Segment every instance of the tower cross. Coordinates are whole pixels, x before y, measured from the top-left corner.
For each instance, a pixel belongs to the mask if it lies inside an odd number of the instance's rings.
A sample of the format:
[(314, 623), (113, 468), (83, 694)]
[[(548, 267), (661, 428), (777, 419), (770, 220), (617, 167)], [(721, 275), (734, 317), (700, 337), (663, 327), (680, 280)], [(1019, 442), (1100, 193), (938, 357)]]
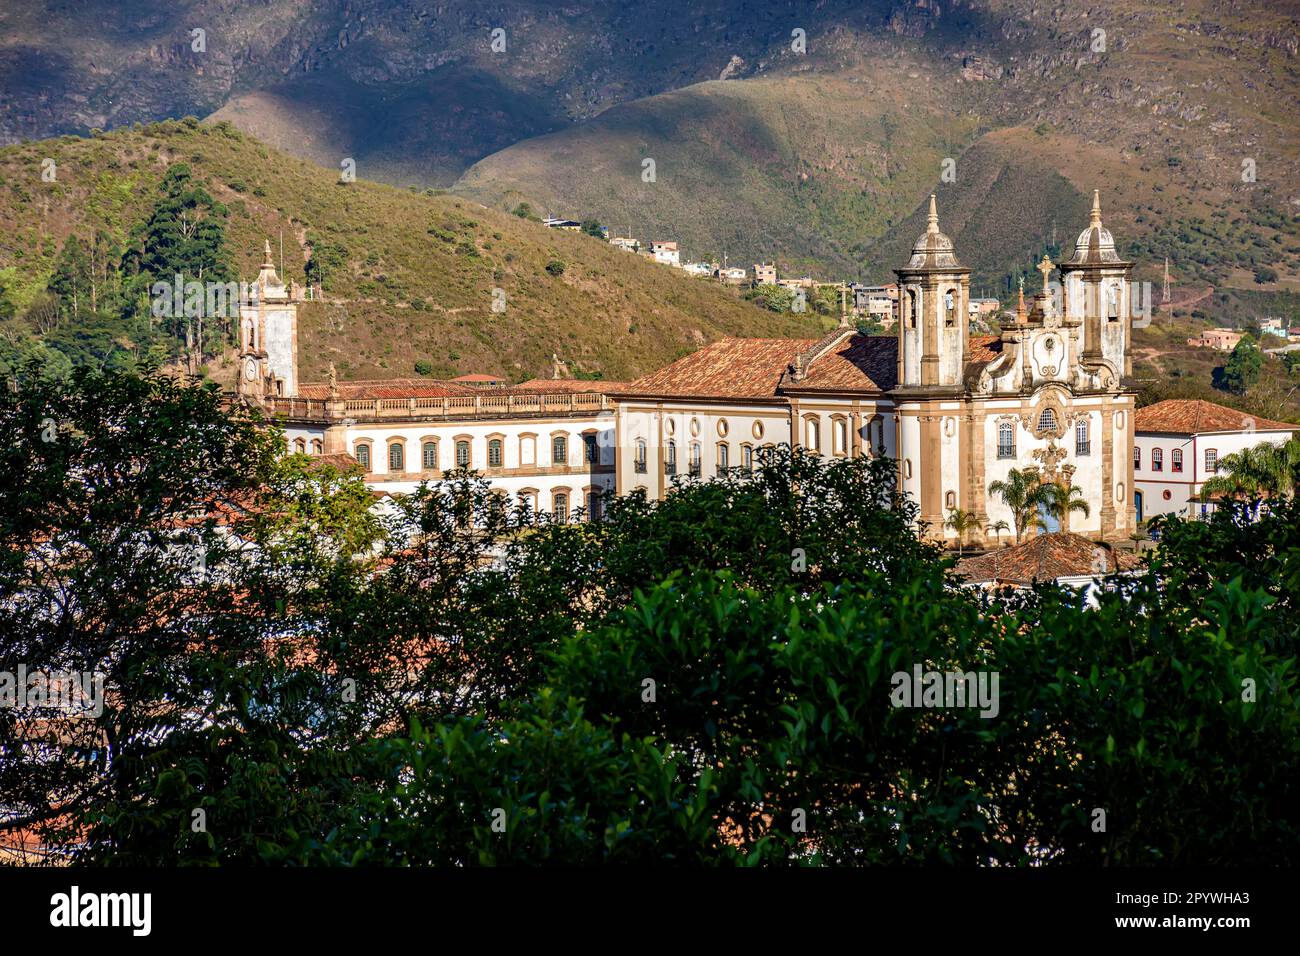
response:
[(1054, 265), (1045, 253), (1037, 268), (1043, 276), (1042, 283), (1042, 291), (1047, 292), (1051, 272), (1053, 271)]

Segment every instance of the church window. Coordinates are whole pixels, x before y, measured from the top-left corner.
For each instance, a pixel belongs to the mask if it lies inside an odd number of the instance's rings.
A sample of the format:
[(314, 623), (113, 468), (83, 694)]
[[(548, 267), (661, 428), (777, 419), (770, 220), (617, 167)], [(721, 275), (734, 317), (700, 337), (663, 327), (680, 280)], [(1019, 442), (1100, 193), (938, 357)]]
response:
[(751, 472), (753, 468), (753, 454), (754, 450), (752, 445), (746, 444), (742, 444), (741, 449), (742, 460), (741, 467), (744, 472)]
[(435, 470), (438, 466), (437, 442), (424, 442), (422, 448), (422, 464), (424, 469), (429, 470)]
[(503, 461), (503, 441), (499, 439), (491, 439), (488, 444), (488, 467), (502, 467)]
[(665, 473), (668, 475), (675, 475), (677, 470), (677, 448), (675, 440), (668, 440), (666, 449)]
[(1171, 453), (1171, 470), (1176, 473), (1183, 472), (1183, 453), (1181, 449), (1173, 449)]
[(584, 459), (587, 464), (597, 464), (599, 459), (597, 436), (594, 434), (583, 434), (584, 450)]
[(457, 467), (467, 467), (470, 462), (470, 441), (462, 440), (456, 442), (455, 451), (455, 459)]
[(1217, 474), (1217, 449), (1209, 448), (1205, 450), (1205, 469), (1208, 474)]
[(820, 436), (819, 421), (814, 418), (809, 418), (806, 423), (806, 444), (809, 449), (813, 451), (820, 451)]
[(728, 444), (724, 442), (719, 442), (716, 451), (717, 456), (716, 469), (716, 473), (720, 476), (724, 475), (729, 466), (729, 448)]
[(843, 420), (837, 420), (834, 424), (833, 439), (835, 454), (845, 454), (847, 445), (847, 423)]
[(905, 309), (906, 310), (905, 321), (908, 328), (914, 329), (916, 325), (918, 309), (916, 292), (908, 289), (907, 293)]
[(945, 493), (945, 508), (949, 510), (955, 510), (957, 505), (955, 492), (950, 490)]
[(1141, 470), (1142, 452), (1140, 447), (1135, 446), (1133, 450), (1133, 464), (1135, 470)]
[(701, 464), (702, 458), (702, 451), (700, 443), (696, 442), (692, 442), (689, 447), (689, 471), (690, 475), (696, 477), (700, 476), (702, 468)]
[(1057, 426), (1056, 418), (1054, 410), (1049, 407), (1043, 409), (1040, 414), (1038, 426), (1039, 431), (1055, 431)]
[(567, 523), (569, 515), (568, 512), (569, 503), (567, 493), (561, 492), (554, 493), (553, 504), (553, 513), (555, 521), (559, 523)]
[(306, 451), (306, 442), (302, 437), (295, 439), (294, 446), (294, 450), (296, 454), (304, 454)]
[(1086, 418), (1081, 418), (1076, 424), (1076, 456), (1086, 456), (1090, 454), (1089, 423)]
[(366, 473), (371, 470), (371, 453), (369, 444), (360, 444), (356, 446), (356, 459)]
[(404, 470), (404, 450), (403, 445), (399, 442), (390, 443), (388, 457), (388, 470), (391, 472), (399, 472)]
[(314, 455), (321, 455), (323, 452), (323, 445), (320, 439), (314, 439), (311, 444), (311, 453)]
[(954, 293), (952, 290), (948, 290), (944, 296), (945, 327), (953, 327), (955, 324), (955, 316)]
[(1119, 317), (1119, 291), (1116, 286), (1110, 285), (1107, 291), (1107, 313), (1109, 321), (1117, 321)]
[(634, 462), (634, 472), (640, 474), (645, 474), (647, 471), (647, 442), (643, 439), (637, 439), (635, 443)]
[(1151, 455), (1151, 466), (1152, 470), (1158, 472), (1163, 470), (1163, 451), (1159, 448), (1153, 448)]
[(568, 454), (567, 451), (567, 438), (564, 436), (555, 436), (552, 441), (552, 455), (553, 465), (567, 465)]
[(588, 519), (594, 521), (600, 519), (601, 513), (602, 501), (600, 492), (596, 491), (592, 491), (587, 494), (588, 506)]
[(1014, 427), (1010, 422), (1001, 422), (998, 427), (998, 446), (997, 457), (1001, 459), (1016, 457)]

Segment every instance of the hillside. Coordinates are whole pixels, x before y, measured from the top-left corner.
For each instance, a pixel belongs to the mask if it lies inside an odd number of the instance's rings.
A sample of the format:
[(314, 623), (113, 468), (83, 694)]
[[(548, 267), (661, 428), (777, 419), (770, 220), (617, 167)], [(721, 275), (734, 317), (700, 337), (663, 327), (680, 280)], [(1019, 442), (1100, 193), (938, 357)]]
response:
[[(338, 175), (271, 149), (226, 124), (204, 125), (189, 119), (83, 138), (69, 137), (0, 149), (0, 285), (20, 314), (0, 330), (12, 337), (22, 312), (44, 289), (67, 235), (88, 239), (101, 230), (121, 249), (154, 203), (159, 182), (167, 168), (183, 162), (228, 211), (225, 244), (235, 275), (252, 278), (267, 236), (276, 247), (282, 234), (284, 275), (302, 285), (311, 247), (333, 250), (338, 259), (326, 277), (326, 301), (303, 306), (300, 348), (305, 378), (321, 378), (332, 360), (343, 378), (410, 375), (416, 361), (428, 362), (434, 375), (491, 372), (517, 380), (550, 373), (555, 353), (580, 374), (620, 380), (644, 373), (718, 336), (804, 334), (809, 324), (761, 310), (724, 289), (614, 249), (596, 238), (554, 230), (450, 196), (431, 195), (360, 181), (341, 184)], [(493, 288), (505, 290), (506, 312), (491, 311)], [(42, 160), (55, 162), (57, 182), (42, 181)]]

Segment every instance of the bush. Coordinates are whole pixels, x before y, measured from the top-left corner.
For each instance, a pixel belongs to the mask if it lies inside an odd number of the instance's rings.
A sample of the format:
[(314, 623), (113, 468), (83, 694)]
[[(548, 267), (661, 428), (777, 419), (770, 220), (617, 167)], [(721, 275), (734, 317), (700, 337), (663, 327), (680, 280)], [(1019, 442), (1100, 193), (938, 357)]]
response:
[(556, 259), (552, 259), (547, 264), (545, 268), (548, 273), (554, 277), (560, 277), (565, 271), (566, 265), (563, 261)]

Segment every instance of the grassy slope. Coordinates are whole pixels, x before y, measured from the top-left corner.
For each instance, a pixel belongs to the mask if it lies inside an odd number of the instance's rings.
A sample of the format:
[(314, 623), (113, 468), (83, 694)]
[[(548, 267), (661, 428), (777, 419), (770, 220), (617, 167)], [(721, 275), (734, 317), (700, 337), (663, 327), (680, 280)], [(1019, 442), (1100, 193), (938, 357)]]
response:
[[(621, 234), (630, 226), (638, 237), (681, 240), (692, 259), (723, 254), (739, 264), (776, 257), (789, 272), (812, 266), (857, 274), (869, 240), (906, 215), (928, 190), (943, 157), (955, 154), (974, 128), (970, 119), (948, 114), (922, 95), (909, 96), (864, 76), (804, 75), (739, 81), (713, 81), (616, 107), (576, 129), (529, 140), (480, 161), (459, 180), (454, 191), (506, 207), (525, 197), (542, 208), (577, 215), (593, 212)], [(656, 182), (642, 182), (643, 158), (655, 159)]]
[[(592, 237), (559, 233), (456, 197), (419, 194), (362, 181), (339, 185), (336, 174), (270, 149), (231, 128), (172, 122), (84, 139), (69, 137), (0, 149), (0, 267), (19, 280), (20, 292), (29, 296), (45, 283), (65, 235), (105, 228), (121, 239), (151, 205), (159, 178), (169, 163), (186, 161), (231, 210), (226, 241), (241, 274), (250, 278), (260, 261), (263, 238), (284, 235), (286, 276), (302, 282), (308, 233), (345, 244), (349, 264), (332, 282), (331, 302), (305, 306), (302, 313), (301, 356), (305, 378), (320, 378), (333, 360), (344, 377), (411, 375), (415, 360), (430, 360), (437, 375), (490, 371), (517, 379), (549, 373), (552, 352), (582, 371), (616, 379), (643, 373), (721, 335), (807, 334), (808, 321), (772, 315), (717, 287), (613, 249)], [(58, 164), (58, 182), (42, 183), (40, 162), (48, 156)], [(506, 290), (508, 307), (504, 315), (490, 312), (494, 287)], [(553, 278), (544, 267), (555, 258), (567, 264), (563, 275)], [(409, 307), (415, 299), (428, 303), (422, 312)]]

